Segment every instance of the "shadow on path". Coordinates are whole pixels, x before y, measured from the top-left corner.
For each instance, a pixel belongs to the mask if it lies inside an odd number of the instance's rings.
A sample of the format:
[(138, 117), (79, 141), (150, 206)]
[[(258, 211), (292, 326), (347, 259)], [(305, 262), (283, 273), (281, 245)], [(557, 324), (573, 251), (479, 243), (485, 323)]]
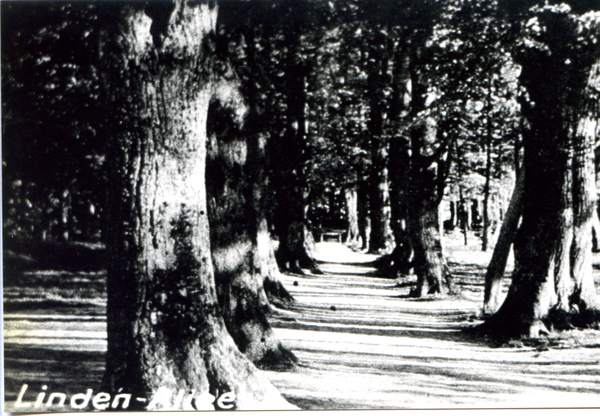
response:
[[(482, 297), (483, 269), (475, 264), (453, 264), (459, 284), (471, 292), (476, 300), (428, 298), (424, 300), (404, 298), (410, 290), (411, 279), (397, 281), (364, 275), (373, 268), (367, 267), (373, 256), (354, 253), (338, 243), (326, 243), (325, 250), (317, 243), (325, 274), (318, 276), (282, 275), (283, 283), (298, 301), (291, 308), (269, 318), (276, 334), (300, 359), (300, 365), (291, 372), (265, 372), (287, 399), (304, 409), (463, 408), (500, 407), (529, 407), (600, 406), (600, 341), (596, 332), (582, 332), (571, 344), (552, 347), (493, 348), (462, 334), (463, 328), (476, 324)], [(63, 392), (68, 396), (91, 389), (97, 392), (103, 375), (106, 346), (106, 302), (105, 273), (94, 266), (86, 270), (76, 270), (77, 260), (69, 270), (54, 267), (13, 270), (4, 285), (5, 396), (8, 410), (21, 410), (11, 408), (23, 384), (29, 384), (33, 401), (43, 385), (48, 385), (48, 391)], [(96, 248), (87, 247), (89, 255), (101, 254)], [(65, 410), (57, 408), (43, 411)]]

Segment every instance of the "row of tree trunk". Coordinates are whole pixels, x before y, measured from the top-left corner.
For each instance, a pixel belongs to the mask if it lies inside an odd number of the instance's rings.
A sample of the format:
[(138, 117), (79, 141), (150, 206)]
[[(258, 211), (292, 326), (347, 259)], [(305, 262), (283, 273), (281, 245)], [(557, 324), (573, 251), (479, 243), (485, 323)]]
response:
[[(524, 335), (536, 336), (553, 328), (587, 325), (597, 320), (597, 304), (591, 271), (592, 227), (596, 213), (594, 146), (598, 128), (598, 100), (596, 87), (598, 78), (598, 58), (591, 52), (578, 62), (579, 67), (573, 70), (572, 59), (566, 59), (559, 44), (550, 44), (550, 48), (562, 51), (551, 56), (535, 48), (527, 49), (519, 59), (523, 69), (520, 78), (530, 97), (521, 103), (530, 130), (523, 131), (524, 165), (514, 190), (513, 199), (505, 217), (486, 280), (484, 314), (494, 314), (479, 330), (502, 339)], [(392, 254), (383, 258), (380, 271), (395, 276), (413, 267), (418, 280), (413, 296), (458, 294), (444, 258), (439, 228), (438, 208), (444, 193), (445, 179), (448, 170), (447, 153), (443, 140), (436, 140), (437, 127), (433, 119), (427, 117), (427, 82), (420, 60), (427, 36), (416, 31), (403, 37), (398, 44), (393, 64), (389, 63), (390, 55), (375, 55), (381, 67), (393, 66), (394, 86), (391, 120), (396, 133), (389, 142), (388, 170), (395, 248)], [(509, 249), (514, 241), (516, 263), (511, 286), (504, 303), (500, 306), (501, 281)], [(384, 189), (382, 170), (375, 167), (379, 149), (373, 146), (372, 198), (377, 198), (377, 191)], [(379, 101), (372, 101), (371, 129), (375, 141), (381, 129)], [(484, 213), (484, 250), (489, 243), (489, 216)], [(485, 201), (490, 197), (490, 175), (486, 174)], [(491, 146), (488, 142), (486, 157), (489, 166)], [(380, 139), (378, 146), (386, 147)], [(548, 42), (558, 41), (549, 37)]]
[[(108, 58), (104, 79), (111, 134), (107, 155), (109, 170), (106, 239), (108, 249), (107, 306), (108, 344), (104, 391), (115, 393), (124, 390), (137, 397), (154, 399), (136, 405), (152, 409), (215, 408), (214, 404), (193, 398), (232, 392), (236, 409), (283, 409), (291, 407), (252, 362), (265, 367), (292, 365), (295, 357), (278, 342), (265, 318), (271, 299), (290, 300), (277, 279), (273, 261), (275, 255), (265, 215), (265, 157), (258, 128), (245, 127), (244, 119), (258, 116), (252, 107), (245, 109), (236, 87), (235, 77), (216, 73), (214, 55), (217, 8), (213, 1), (107, 5), (104, 52)], [(537, 336), (548, 329), (593, 321), (597, 315), (590, 260), (591, 228), (595, 203), (593, 148), (597, 126), (598, 102), (589, 91), (598, 76), (598, 63), (573, 74), (553, 57), (539, 55), (523, 60), (522, 80), (536, 106), (526, 106), (525, 114), (532, 127), (524, 136), (525, 154), (523, 188), (521, 195), (521, 224), (514, 239), (516, 265), (507, 299), (480, 330), (500, 337)], [(388, 54), (372, 68), (372, 155), (375, 168), (371, 177), (371, 250), (382, 248), (383, 219), (378, 217), (389, 193), (395, 248), (387, 265), (400, 272), (412, 266), (418, 276), (413, 296), (458, 294), (443, 254), (439, 215), (448, 167), (447, 154), (434, 120), (427, 116), (427, 80), (419, 63), (428, 35), (417, 31), (401, 38), (394, 65), (396, 133), (387, 147), (381, 130), (379, 81), (388, 71)], [(311, 242), (305, 226), (303, 163), (305, 127), (305, 69), (295, 53), (300, 38), (292, 29), (289, 40), (285, 143), (271, 148), (274, 159), (282, 163), (280, 181), (274, 184), (277, 203), (274, 227), (280, 239), (277, 254), (280, 266), (300, 274), (304, 268), (319, 270), (305, 248)], [(497, 298), (497, 271), (485, 293)], [(505, 233), (507, 248), (515, 227), (514, 216)], [(581, 103), (562, 112), (563, 103)], [(577, 79), (577, 74), (592, 72), (588, 79)], [(562, 85), (579, 86), (567, 91)], [(489, 301), (490, 311), (498, 305)]]
[[(598, 133), (598, 97), (594, 87), (600, 78), (600, 61), (598, 56), (588, 61), (581, 60), (576, 71), (558, 52), (558, 57), (531, 48), (523, 57), (521, 80), (527, 88), (534, 105), (522, 103), (524, 113), (532, 128), (524, 132), (524, 147), (536, 151), (525, 151), (524, 166), (515, 189), (486, 278), (484, 313), (495, 313), (477, 330), (503, 340), (523, 335), (537, 337), (552, 330), (593, 325), (599, 318), (597, 298), (592, 275), (592, 229), (596, 215), (596, 200), (594, 154), (595, 140)], [(500, 307), (501, 279), (511, 241), (514, 241), (515, 267), (507, 296)], [(548, 37), (550, 49), (557, 48), (556, 39)], [(562, 15), (560, 23), (565, 24), (568, 18)], [(517, 231), (519, 215), (522, 223)]]
[(407, 274), (412, 267), (417, 277), (417, 283), (411, 292), (412, 296), (421, 297), (431, 294), (446, 295), (459, 293), (450, 273), (443, 253), (439, 215), (439, 206), (443, 196), (447, 171), (447, 146), (438, 140), (436, 123), (433, 118), (424, 115), (427, 111), (427, 87), (420, 57), (425, 47), (427, 33), (419, 30), (412, 33), (405, 33), (394, 54), (394, 90), (390, 117), (394, 134), (390, 142), (387, 164), (390, 181), (391, 226), (395, 243), (394, 252), (382, 259), (380, 271), (385, 274)]
[(265, 288), (283, 302), (291, 299), (277, 279), (273, 243), (269, 235), (262, 205), (265, 180), (261, 166), (264, 159), (257, 132), (243, 128), (244, 116), (254, 117), (253, 110), (245, 109), (232, 77), (223, 82), (212, 68), (217, 7), (213, 2), (178, 2), (168, 3), (109, 5), (104, 7), (107, 30), (104, 52), (109, 58), (105, 78), (111, 137), (107, 156), (109, 171), (108, 217), (106, 239), (109, 253), (107, 318), (108, 346), (103, 392), (116, 393), (122, 391), (148, 400), (131, 404), (148, 410), (218, 408), (218, 401), (205, 400), (209, 394), (218, 398), (228, 392), (236, 409), (281, 409), (292, 408), (253, 363), (268, 368), (293, 365), (296, 357), (281, 345), (265, 318), (271, 307)]

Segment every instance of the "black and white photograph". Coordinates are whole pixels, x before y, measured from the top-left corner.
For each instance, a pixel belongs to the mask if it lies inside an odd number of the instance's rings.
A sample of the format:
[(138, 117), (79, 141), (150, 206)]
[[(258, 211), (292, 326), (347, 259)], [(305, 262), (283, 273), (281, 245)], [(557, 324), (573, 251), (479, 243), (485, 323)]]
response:
[(188, 0), (4, 1), (0, 2), (1, 23), (2, 173), (3, 411), (7, 413), (233, 410), (600, 409), (600, 0)]

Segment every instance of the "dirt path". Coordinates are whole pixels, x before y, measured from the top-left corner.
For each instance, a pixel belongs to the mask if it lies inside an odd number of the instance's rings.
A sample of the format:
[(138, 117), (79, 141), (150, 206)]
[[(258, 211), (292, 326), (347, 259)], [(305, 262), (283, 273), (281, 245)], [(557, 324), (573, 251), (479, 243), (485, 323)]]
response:
[[(279, 337), (301, 360), (296, 370), (289, 372), (267, 372), (269, 377), (289, 400), (305, 409), (447, 408), (542, 407), (600, 407), (600, 338), (597, 331), (581, 331), (556, 346), (496, 348), (473, 342), (463, 336), (460, 329), (474, 324), (481, 304), (482, 274), (476, 266), (454, 266), (454, 271), (469, 300), (417, 300), (406, 298), (410, 286), (391, 280), (365, 276), (373, 270), (360, 264), (372, 260), (372, 256), (357, 254), (336, 243), (319, 243), (317, 257), (328, 262), (322, 264), (325, 276), (283, 276), (284, 283), (298, 301), (292, 309), (273, 316), (271, 321)], [(105, 296), (101, 287), (102, 273), (71, 273), (46, 271), (30, 274), (5, 286), (5, 394), (7, 411), (30, 411), (14, 408), (15, 399), (23, 384), (29, 384), (28, 399), (33, 401), (44, 383), (50, 390), (74, 394), (92, 388), (97, 391), (103, 373), (106, 344)], [(60, 276), (61, 290), (52, 285)], [(339, 264), (350, 261), (353, 265)]]
[[(482, 281), (463, 272), (461, 282), (465, 291), (474, 301), (419, 301), (406, 298), (409, 286), (400, 287), (392, 280), (361, 276), (371, 269), (325, 262), (322, 266), (326, 276), (285, 276), (285, 283), (297, 300), (295, 320), (276, 319), (273, 323), (280, 338), (302, 361), (297, 370), (291, 373), (268, 373), (271, 379), (289, 399), (303, 408), (324, 409), (502, 407), (600, 407), (600, 345), (594, 331), (578, 334), (579, 340), (559, 349), (533, 348), (493, 348), (465, 339), (460, 330), (467, 325), (473, 325), (481, 304)], [(354, 254), (340, 244), (319, 244), (319, 257), (324, 260), (359, 262), (373, 260), (367, 256)]]

